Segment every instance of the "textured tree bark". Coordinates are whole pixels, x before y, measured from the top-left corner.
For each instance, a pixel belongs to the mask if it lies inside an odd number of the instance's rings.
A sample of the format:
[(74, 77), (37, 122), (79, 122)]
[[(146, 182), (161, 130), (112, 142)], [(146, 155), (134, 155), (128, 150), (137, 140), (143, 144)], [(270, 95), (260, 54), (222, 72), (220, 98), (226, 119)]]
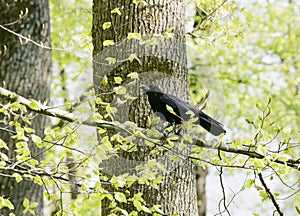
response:
[(196, 185), (197, 191), (198, 209), (198, 216), (205, 216), (206, 214), (206, 177), (208, 173), (208, 169), (204, 169), (198, 165), (197, 164), (196, 173)]
[[(51, 78), (51, 51), (39, 47), (29, 42), (27, 43), (16, 36), (0, 28), (0, 47), (1, 51), (0, 62), (0, 85), (25, 97), (43, 101), (49, 98), (49, 93)], [(0, 9), (1, 13), (0, 20), (1, 24), (17, 33), (30, 38), (38, 43), (42, 42), (45, 46), (50, 46), (50, 27), (49, 8), (48, 1), (44, 0), (20, 1), (0, 1)], [(35, 210), (38, 215), (43, 215), (43, 192), (42, 187), (30, 181), (24, 180), (18, 183), (12, 178), (4, 177), (0, 175), (0, 195), (10, 199), (15, 208), (13, 212), (17, 215), (23, 215), (23, 202), (24, 198), (28, 198), (30, 202), (38, 202), (38, 206)], [(0, 130), (0, 137), (9, 144), (10, 150), (8, 153), (10, 161), (15, 162), (14, 145), (14, 140), (10, 138), (11, 134)], [(42, 135), (45, 124), (45, 117), (41, 116), (37, 116), (32, 121), (32, 127), (38, 135)], [(41, 150), (31, 144), (31, 156), (38, 155)], [(25, 13), (28, 8), (28, 15), (21, 20), (17, 21), (21, 10)], [(2, 208), (1, 213), (4, 215), (8, 215), (10, 211)], [(36, 159), (40, 160), (44, 157), (41, 153)], [(0, 127), (4, 126), (1, 120)]]
[[(113, 93), (112, 88), (120, 86), (114, 82), (115, 75), (123, 78), (122, 84), (130, 94), (140, 98), (132, 102), (123, 104), (113, 118), (121, 122), (128, 120), (135, 122), (140, 126), (146, 126), (146, 122), (150, 112), (146, 97), (140, 95), (138, 82), (133, 85), (127, 85), (129, 82), (128, 73), (139, 72), (139, 81), (143, 84), (157, 84), (165, 91), (187, 100), (188, 96), (188, 87), (187, 62), (184, 31), (184, 13), (185, 1), (159, 0), (148, 0), (146, 6), (142, 3), (136, 5), (129, 0), (122, 1), (114, 0), (94, 0), (93, 11), (93, 28), (92, 32), (94, 49), (94, 86), (101, 99), (116, 106), (120, 100), (116, 99), (117, 95)], [(131, 198), (136, 192), (142, 192), (148, 207), (159, 204), (166, 215), (176, 214), (181, 215), (198, 215), (197, 206), (196, 183), (195, 166), (188, 160), (181, 160), (178, 164), (170, 160), (171, 153), (165, 150), (159, 155), (152, 155), (147, 147), (143, 146), (140, 141), (136, 152), (123, 152), (116, 157), (100, 165), (107, 174), (116, 176), (125, 173), (137, 175), (136, 165), (143, 166), (150, 159), (154, 159), (165, 166), (166, 171), (157, 173), (164, 176), (163, 183), (156, 189), (143, 185), (135, 184), (129, 189)], [(102, 215), (109, 215), (111, 202), (107, 200), (102, 203)], [(119, 204), (119, 206), (129, 212), (136, 210), (133, 205), (125, 204)], [(172, 27), (173, 37), (168, 39), (156, 36), (163, 35)], [(129, 33), (140, 33), (141, 39), (126, 39)], [(107, 47), (103, 43), (107, 40), (113, 40), (115, 45)], [(137, 56), (139, 60), (127, 61), (131, 53)], [(110, 21), (111, 27), (104, 30), (102, 25)], [(108, 64), (107, 57), (115, 59), (115, 64)], [(103, 77), (107, 77), (108, 85), (103, 85)], [(139, 211), (139, 216), (147, 214)], [(105, 110), (99, 110), (104, 115)]]

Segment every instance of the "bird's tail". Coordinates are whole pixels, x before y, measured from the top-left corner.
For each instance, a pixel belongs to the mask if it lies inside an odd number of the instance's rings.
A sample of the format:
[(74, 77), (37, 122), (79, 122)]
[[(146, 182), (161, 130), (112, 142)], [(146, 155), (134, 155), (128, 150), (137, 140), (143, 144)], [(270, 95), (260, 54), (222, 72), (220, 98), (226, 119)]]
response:
[(218, 136), (222, 133), (226, 134), (226, 130), (222, 127), (224, 126), (219, 122), (215, 120), (206, 114), (202, 112), (199, 112), (199, 124), (206, 130), (212, 134), (216, 136)]

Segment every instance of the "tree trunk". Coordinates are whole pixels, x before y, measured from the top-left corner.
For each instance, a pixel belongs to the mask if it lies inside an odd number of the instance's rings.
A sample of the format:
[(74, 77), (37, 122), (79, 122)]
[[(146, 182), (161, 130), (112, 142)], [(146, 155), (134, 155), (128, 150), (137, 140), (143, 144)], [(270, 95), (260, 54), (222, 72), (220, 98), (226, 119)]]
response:
[[(93, 17), (94, 73), (94, 86), (102, 100), (118, 107), (118, 111), (112, 119), (122, 122), (130, 120), (145, 128), (150, 111), (145, 95), (140, 95), (139, 84), (155, 84), (160, 86), (163, 91), (174, 94), (183, 99), (188, 100), (188, 79), (184, 25), (184, 13), (185, 1), (159, 0), (147, 1), (146, 5), (142, 3), (135, 4), (128, 0), (122, 2), (115, 0), (94, 0), (93, 11)], [(165, 171), (161, 172), (157, 171), (156, 175), (163, 175), (164, 179), (157, 189), (143, 184), (133, 184), (129, 190), (130, 197), (139, 192), (143, 193), (143, 197), (149, 207), (159, 204), (165, 215), (177, 214), (182, 215), (198, 215), (197, 204), (195, 167), (190, 160), (184, 159), (177, 163), (169, 159), (174, 155), (168, 151), (161, 151), (159, 155), (151, 154), (151, 149), (145, 146), (142, 141), (138, 141), (137, 151), (119, 153), (118, 157), (114, 157), (100, 165), (107, 175), (116, 176), (126, 173), (133, 175), (139, 175), (136, 166), (145, 166), (151, 158), (165, 166)], [(125, 87), (127, 93), (139, 99), (118, 105), (123, 98), (117, 94), (113, 93), (113, 88)], [(102, 204), (102, 215), (108, 215), (110, 211), (110, 200), (105, 200)], [(117, 203), (119, 207), (131, 212), (136, 210), (133, 205)], [(139, 81), (133, 81), (126, 76), (133, 72), (139, 73)], [(114, 77), (122, 77), (121, 84), (115, 82)], [(114, 41), (114, 45), (106, 46), (109, 40)], [(106, 29), (102, 28), (109, 22), (111, 26)], [(130, 59), (133, 53), (139, 60)], [(127, 39), (128, 35), (137, 38), (135, 39)], [(101, 114), (105, 114), (105, 109), (100, 110)], [(157, 34), (165, 36), (160, 38)], [(140, 211), (139, 216), (144, 214)], [(129, 33), (140, 33), (134, 35)]]
[(208, 169), (204, 169), (198, 165), (197, 164), (196, 171), (196, 185), (197, 191), (198, 209), (198, 216), (205, 216), (206, 214), (206, 177), (208, 173)]
[[(0, 85), (25, 97), (43, 101), (49, 98), (49, 94), (51, 78), (51, 50), (43, 49), (32, 43), (19, 38), (11, 33), (0, 28), (0, 48), (1, 52), (0, 61)], [(45, 46), (50, 46), (50, 27), (49, 8), (48, 1), (44, 0), (20, 1), (0, 1), (0, 8), (1, 13), (0, 20), (0, 24), (15, 32), (31, 39), (38, 43), (42, 42)], [(15, 179), (0, 176), (0, 196), (7, 198), (14, 204), (14, 211), (15, 215), (23, 215), (23, 199), (28, 198), (30, 202), (38, 202), (38, 207), (35, 208), (37, 215), (43, 215), (43, 192), (42, 187), (30, 181), (26, 180), (16, 183)], [(9, 133), (0, 130), (0, 136), (5, 142), (9, 144), (10, 150), (8, 153), (11, 164), (15, 162), (14, 141)], [(45, 117), (41, 116), (36, 116), (32, 121), (31, 127), (35, 130), (37, 135), (42, 136), (45, 123)], [(32, 156), (38, 155), (41, 150), (34, 145), (29, 144)], [(20, 10), (24, 13), (28, 8), (28, 13), (24, 18), (18, 21)], [(8, 215), (10, 211), (7, 209), (1, 209), (3, 215)], [(42, 160), (44, 154), (41, 154), (34, 159)], [(1, 123), (0, 127), (6, 126)]]

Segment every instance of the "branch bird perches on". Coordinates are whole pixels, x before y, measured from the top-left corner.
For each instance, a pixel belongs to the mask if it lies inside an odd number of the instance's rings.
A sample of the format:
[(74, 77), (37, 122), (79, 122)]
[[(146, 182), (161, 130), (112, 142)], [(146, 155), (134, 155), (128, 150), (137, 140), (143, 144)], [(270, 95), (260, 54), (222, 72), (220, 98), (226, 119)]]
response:
[[(72, 113), (59, 109), (44, 105), (34, 100), (30, 100), (23, 97), (15, 93), (4, 88), (0, 87), (0, 98), (6, 99), (7, 101), (14, 102), (18, 102), (26, 106), (28, 109), (40, 114), (51, 116), (59, 118), (68, 122), (76, 122), (80, 123), (84, 125), (107, 128), (111, 128), (126, 132), (130, 134), (134, 134), (133, 130), (137, 130), (146, 135), (146, 129), (137, 127), (131, 124), (125, 123), (111, 122), (103, 120), (91, 121), (84, 121), (75, 117)], [(194, 145), (204, 148), (214, 149), (226, 152), (240, 154), (245, 155), (251, 158), (263, 159), (265, 156), (255, 151), (252, 151), (247, 148), (234, 148), (230, 146), (231, 142), (227, 143), (221, 143), (218, 145), (214, 145), (200, 139), (196, 139), (198, 140), (194, 140)], [(295, 159), (282, 160), (281, 161), (279, 157), (272, 162), (282, 165), (286, 165), (296, 170), (300, 171), (300, 159), (294, 160)], [(151, 142), (154, 140), (151, 139), (157, 140), (160, 138), (156, 136), (152, 137), (140, 136), (141, 138), (146, 139)], [(30, 105), (33, 101), (38, 104), (38, 109), (32, 109)], [(161, 138), (165, 136), (162, 133)], [(198, 160), (193, 157), (192, 159)]]

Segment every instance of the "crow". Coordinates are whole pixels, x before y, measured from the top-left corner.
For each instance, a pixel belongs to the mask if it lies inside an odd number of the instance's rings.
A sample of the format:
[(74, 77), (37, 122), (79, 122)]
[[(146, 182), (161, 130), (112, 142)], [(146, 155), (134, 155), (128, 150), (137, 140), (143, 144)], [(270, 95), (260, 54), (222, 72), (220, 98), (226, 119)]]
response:
[[(226, 130), (224, 129), (222, 124), (196, 108), (173, 95), (162, 92), (158, 86), (152, 85), (141, 85), (140, 88), (147, 94), (149, 103), (154, 113), (158, 113), (159, 116), (164, 118), (167, 121), (172, 124), (180, 124), (184, 121), (187, 121), (191, 119), (191, 115), (189, 113), (193, 112), (194, 118), (198, 119), (193, 124), (199, 124), (206, 130), (215, 136), (219, 136), (222, 133), (226, 134)], [(169, 106), (170, 108), (166, 107)]]

